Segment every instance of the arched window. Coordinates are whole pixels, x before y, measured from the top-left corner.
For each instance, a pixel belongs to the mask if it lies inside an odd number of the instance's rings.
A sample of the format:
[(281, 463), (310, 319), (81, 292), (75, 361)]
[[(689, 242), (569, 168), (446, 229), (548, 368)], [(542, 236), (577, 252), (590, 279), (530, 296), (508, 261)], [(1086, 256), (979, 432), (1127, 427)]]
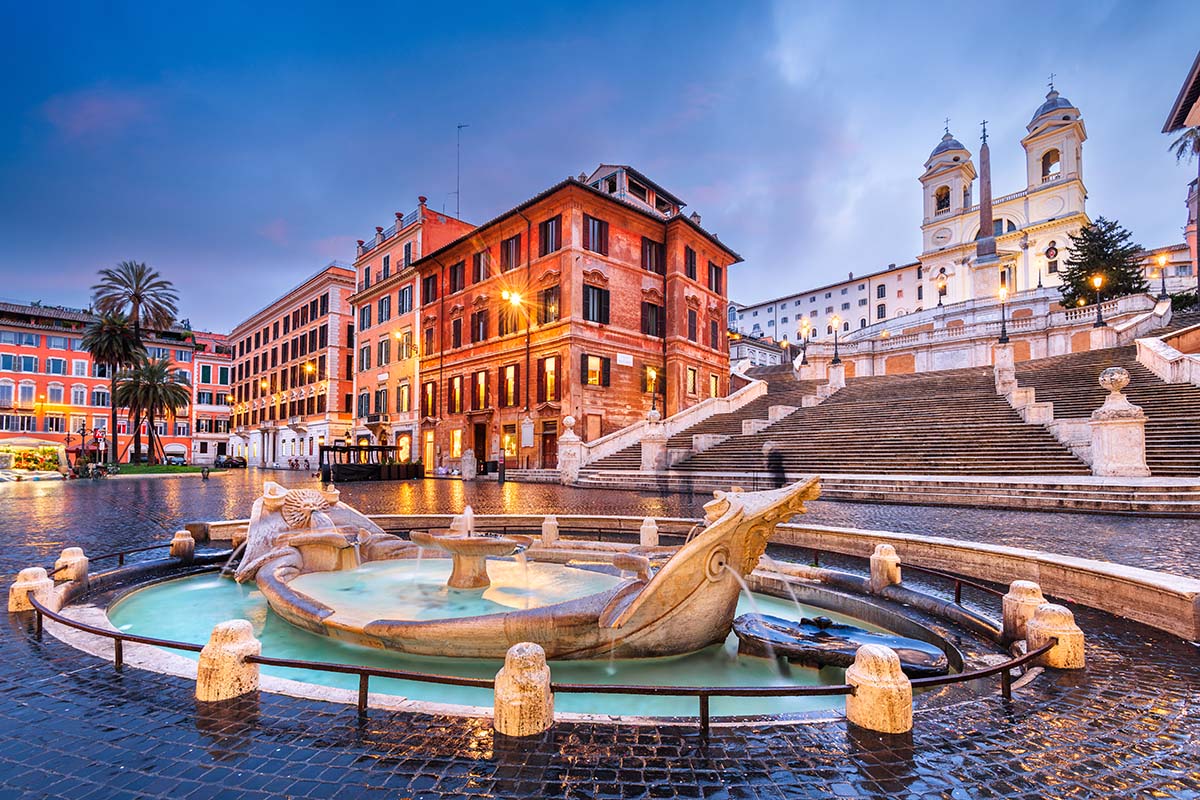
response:
[(842, 328), (843, 332), (848, 332), (850, 329), (850, 323), (847, 321), (845, 321)]
[(860, 329), (865, 327), (867, 326), (867, 322), (866, 318), (860, 318)]
[(878, 320), (882, 320), (886, 318), (886, 305), (881, 303), (877, 305), (876, 310), (876, 315)]
[(54, 382), (47, 385), (47, 401), (52, 404), (62, 404), (64, 397), (64, 386), (60, 383)]
[(827, 335), (832, 335), (833, 333), (833, 326), (828, 324), (827, 329)]
[(939, 213), (950, 210), (950, 190), (948, 186), (943, 185), (935, 190), (934, 196), (935, 202), (935, 212)]
[(1061, 172), (1061, 156), (1059, 150), (1055, 149), (1050, 149), (1043, 154), (1041, 162), (1041, 172), (1043, 180), (1058, 176)]

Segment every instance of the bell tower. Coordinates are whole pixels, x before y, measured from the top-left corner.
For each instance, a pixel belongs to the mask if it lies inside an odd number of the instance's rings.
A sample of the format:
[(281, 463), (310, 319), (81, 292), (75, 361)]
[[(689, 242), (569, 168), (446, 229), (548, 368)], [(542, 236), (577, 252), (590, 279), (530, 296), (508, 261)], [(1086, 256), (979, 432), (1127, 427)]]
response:
[(1028, 190), (1032, 192), (1048, 185), (1077, 179), (1082, 182), (1082, 144), (1087, 138), (1086, 130), (1078, 108), (1054, 89), (1052, 73), (1045, 101), (1035, 112), (1027, 127), (1027, 135), (1020, 141), (1026, 152)]
[(944, 135), (925, 163), (925, 170), (919, 179), (923, 187), (924, 199), (924, 218), (926, 226), (940, 218), (952, 218), (971, 206), (971, 193), (972, 183), (976, 175), (970, 154), (962, 144), (949, 133), (948, 120)]

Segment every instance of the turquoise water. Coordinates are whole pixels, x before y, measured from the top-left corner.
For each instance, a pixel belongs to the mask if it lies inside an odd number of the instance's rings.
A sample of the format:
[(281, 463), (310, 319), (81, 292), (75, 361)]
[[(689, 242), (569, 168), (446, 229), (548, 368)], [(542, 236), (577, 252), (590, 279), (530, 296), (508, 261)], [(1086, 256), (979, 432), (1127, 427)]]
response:
[[(125, 596), (109, 609), (109, 619), (118, 630), (154, 637), (204, 644), (216, 623), (237, 618), (249, 619), (262, 643), (264, 656), (357, 664), (463, 676), (493, 678), (503, 661), (413, 656), (344, 643), (297, 629), (274, 614), (255, 585), (241, 585), (212, 573), (158, 583)], [(836, 668), (817, 670), (794, 666), (780, 668), (773, 660), (737, 655), (737, 640), (731, 633), (725, 643), (683, 656), (630, 660), (560, 661), (550, 664), (555, 681), (567, 683), (748, 686), (835, 684), (844, 682), (844, 671)], [(696, 698), (558, 693), (554, 701), (558, 711), (609, 714), (663, 715), (696, 715)], [(371, 691), (430, 701), (491, 707), (491, 690), (372, 678)], [(844, 706), (842, 697), (794, 698), (758, 698), (712, 698), (712, 712), (716, 715), (751, 715), (787, 713)], [(821, 615), (873, 630), (879, 629), (846, 616), (764, 595), (754, 595), (753, 605), (743, 596), (737, 613), (756, 611), (789, 619)], [(357, 689), (357, 676), (316, 671), (263, 667), (264, 674), (346, 689)], [(589, 572), (581, 579), (588, 581), (611, 577)], [(402, 585), (403, 573), (393, 576)]]

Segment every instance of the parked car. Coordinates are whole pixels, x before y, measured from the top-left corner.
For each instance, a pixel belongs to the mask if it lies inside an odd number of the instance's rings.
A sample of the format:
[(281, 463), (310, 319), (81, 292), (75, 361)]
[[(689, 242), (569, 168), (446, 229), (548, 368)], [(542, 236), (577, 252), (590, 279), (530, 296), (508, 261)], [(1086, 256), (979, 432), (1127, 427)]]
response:
[(245, 457), (235, 456), (218, 456), (214, 462), (214, 467), (221, 468), (246, 468), (247, 464)]
[(170, 455), (165, 458), (165, 464), (172, 466), (185, 466), (187, 462), (185, 456), (175, 455)]

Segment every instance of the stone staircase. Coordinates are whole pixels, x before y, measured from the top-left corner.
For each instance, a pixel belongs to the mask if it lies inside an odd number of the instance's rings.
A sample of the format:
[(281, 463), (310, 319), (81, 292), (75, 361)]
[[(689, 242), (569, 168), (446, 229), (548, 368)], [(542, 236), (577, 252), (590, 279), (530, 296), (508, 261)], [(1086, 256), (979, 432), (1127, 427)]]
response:
[(1053, 402), (1055, 419), (1086, 418), (1102, 404), (1107, 392), (1097, 384), (1098, 375), (1108, 367), (1122, 367), (1129, 372), (1130, 382), (1125, 392), (1131, 402), (1141, 407), (1148, 418), (1146, 429), (1146, 462), (1153, 476), (1200, 476), (1200, 388), (1187, 384), (1167, 384), (1137, 362), (1136, 347), (1119, 347), (1017, 363), (1016, 376), (1019, 386), (1035, 389), (1036, 400)]
[[(769, 386), (767, 395), (752, 401), (735, 412), (715, 415), (672, 436), (668, 441), (668, 448), (688, 449), (692, 447), (693, 435), (709, 434), (734, 436), (741, 434), (743, 420), (767, 419), (770, 407), (775, 405), (800, 406), (802, 396), (815, 394), (818, 386), (825, 382), (813, 380), (797, 381), (792, 376), (790, 365), (754, 368), (747, 373), (753, 377), (767, 381)], [(584, 470), (639, 470), (641, 465), (641, 444), (637, 443), (586, 466)]]

